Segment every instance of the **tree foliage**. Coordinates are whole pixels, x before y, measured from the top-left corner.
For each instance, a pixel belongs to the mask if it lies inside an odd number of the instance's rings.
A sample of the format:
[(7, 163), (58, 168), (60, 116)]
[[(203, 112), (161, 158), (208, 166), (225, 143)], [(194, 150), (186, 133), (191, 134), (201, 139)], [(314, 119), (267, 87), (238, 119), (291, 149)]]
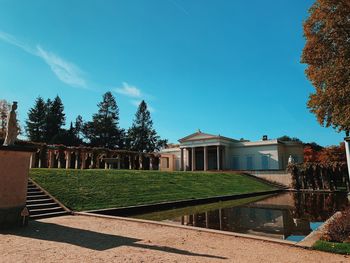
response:
[(124, 130), (119, 127), (119, 109), (115, 99), (111, 92), (106, 92), (103, 96), (103, 100), (98, 105), (98, 112), (94, 114), (92, 120), (84, 124), (83, 130), (84, 136), (88, 139), (91, 146), (99, 147), (114, 148), (123, 148)]
[(62, 143), (60, 142), (62, 141), (57, 139), (61, 137), (62, 130), (62, 126), (66, 125), (65, 124), (65, 118), (64, 107), (62, 101), (59, 96), (56, 96), (54, 100), (52, 102), (49, 98), (46, 103), (46, 121), (45, 138), (44, 140), (49, 143)]
[(10, 110), (11, 109), (11, 105), (5, 100), (0, 100), (0, 138), (5, 138), (6, 134), (7, 120), (8, 113)]
[(26, 125), (25, 129), (28, 137), (30, 141), (37, 142), (45, 142), (46, 124), (47, 119), (46, 118), (46, 104), (42, 97), (38, 97), (35, 102), (35, 105), (29, 110), (28, 114), (28, 118), (26, 121)]
[(140, 104), (137, 111), (131, 128), (129, 128), (127, 138), (127, 145), (130, 150), (142, 152), (152, 152), (158, 150), (162, 147), (166, 145), (167, 141), (165, 140), (161, 140), (157, 133), (153, 127), (153, 122), (151, 118), (150, 111), (148, 110), (146, 102), (143, 100)]
[(298, 142), (302, 143), (302, 142), (299, 138), (295, 137), (292, 137), (285, 135), (283, 136), (282, 136), (278, 138), (277, 139), (277, 140), (282, 141), (289, 141)]
[(315, 114), (319, 123), (327, 127), (331, 126), (339, 131), (345, 131), (349, 136), (350, 126), (350, 33), (350, 0), (317, 0), (309, 11), (310, 15), (304, 24), (304, 33), (306, 41), (302, 56), (302, 62), (307, 64), (306, 75), (315, 88), (315, 92), (310, 95), (308, 105), (311, 112)]

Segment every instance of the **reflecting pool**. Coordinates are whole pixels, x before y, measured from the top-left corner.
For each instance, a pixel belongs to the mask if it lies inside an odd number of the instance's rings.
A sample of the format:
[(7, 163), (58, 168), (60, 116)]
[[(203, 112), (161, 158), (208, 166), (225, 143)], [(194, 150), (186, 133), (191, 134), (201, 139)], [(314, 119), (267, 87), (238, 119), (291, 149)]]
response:
[(337, 211), (344, 209), (349, 202), (346, 194), (337, 193), (333, 194), (325, 193), (307, 193), (285, 192), (283, 193), (271, 196), (256, 197), (208, 204), (148, 213), (129, 216), (135, 218), (169, 222), (176, 224), (185, 225), (255, 235), (298, 242), (317, 228)]

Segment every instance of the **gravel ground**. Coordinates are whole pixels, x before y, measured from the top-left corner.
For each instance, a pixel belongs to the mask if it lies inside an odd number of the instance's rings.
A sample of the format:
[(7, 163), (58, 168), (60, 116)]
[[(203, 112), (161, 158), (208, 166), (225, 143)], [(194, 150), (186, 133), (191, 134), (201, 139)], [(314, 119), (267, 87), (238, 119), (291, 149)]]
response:
[(241, 262), (290, 262), (350, 262), (350, 257), (308, 250), (288, 245), (218, 234), (152, 224), (126, 221), (117, 219), (99, 218), (88, 216), (66, 216), (29, 222), (29, 227), (0, 233), (0, 262), (123, 262)]

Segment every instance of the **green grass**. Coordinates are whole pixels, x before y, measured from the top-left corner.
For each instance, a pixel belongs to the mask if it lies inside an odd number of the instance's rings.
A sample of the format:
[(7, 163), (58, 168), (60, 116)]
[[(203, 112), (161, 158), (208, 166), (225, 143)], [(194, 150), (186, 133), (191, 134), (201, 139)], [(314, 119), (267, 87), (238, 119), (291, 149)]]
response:
[(32, 178), (59, 200), (67, 206), (76, 211), (99, 209), (117, 207), (124, 207), (143, 204), (149, 204), (170, 201), (210, 197), (223, 195), (227, 195), (274, 190), (272, 186), (260, 182), (245, 176), (225, 173), (207, 173), (144, 171), (122, 170), (81, 170), (49, 169), (30, 169), (30, 177)]
[(313, 246), (313, 248), (317, 250), (335, 253), (342, 254), (350, 254), (350, 243), (339, 243), (323, 241), (319, 240)]

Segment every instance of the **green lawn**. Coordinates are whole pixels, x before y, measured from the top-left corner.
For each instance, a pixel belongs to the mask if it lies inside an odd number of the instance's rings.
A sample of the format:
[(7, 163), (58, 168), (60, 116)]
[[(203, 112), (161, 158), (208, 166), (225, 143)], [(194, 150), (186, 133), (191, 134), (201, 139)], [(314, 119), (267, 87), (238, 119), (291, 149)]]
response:
[(313, 248), (318, 250), (335, 253), (342, 254), (350, 254), (350, 243), (338, 243), (323, 241), (319, 240), (314, 244)]
[(116, 207), (124, 207), (143, 204), (148, 204), (171, 201), (245, 193), (266, 191), (275, 189), (273, 187), (260, 182), (245, 176), (225, 173), (207, 173), (144, 171), (122, 170), (81, 170), (49, 169), (30, 169), (30, 177), (32, 178), (59, 200), (67, 206), (76, 211), (89, 210)]

